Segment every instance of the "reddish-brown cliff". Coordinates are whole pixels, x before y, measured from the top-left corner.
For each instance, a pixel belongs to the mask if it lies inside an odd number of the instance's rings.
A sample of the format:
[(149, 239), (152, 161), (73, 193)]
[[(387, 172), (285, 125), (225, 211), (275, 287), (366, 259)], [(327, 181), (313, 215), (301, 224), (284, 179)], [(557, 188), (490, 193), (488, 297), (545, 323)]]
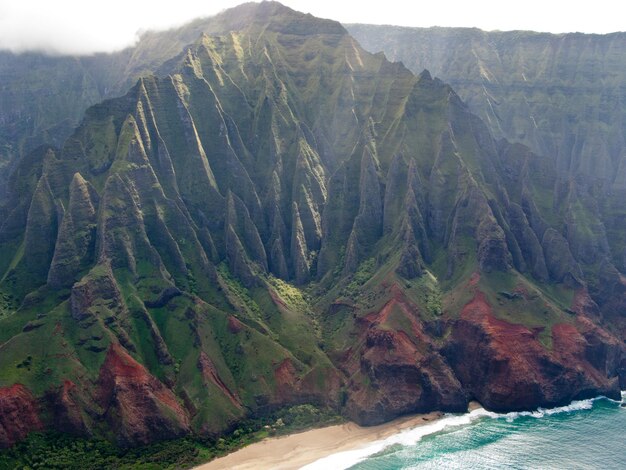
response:
[[(560, 405), (575, 399), (603, 394), (614, 397), (619, 397), (618, 377), (607, 378), (606, 360), (618, 360), (618, 347), (608, 334), (599, 335), (600, 329), (596, 326), (592, 337), (596, 344), (591, 344), (575, 325), (562, 323), (555, 325), (552, 330), (552, 348), (542, 345), (538, 338), (539, 330), (501, 320), (495, 317), (491, 306), (483, 293), (477, 290), (472, 300), (463, 308), (460, 318), (454, 324), (446, 355), (457, 376), (469, 394), (488, 408), (497, 411), (525, 410)], [(593, 324), (580, 314), (578, 323), (583, 322), (591, 329)]]
[(170, 389), (153, 376), (127, 352), (119, 344), (112, 344), (109, 349), (105, 361), (101, 367), (98, 382), (98, 392), (99, 402), (105, 411), (105, 417), (116, 431), (117, 438), (120, 444), (127, 445), (145, 444), (157, 440), (177, 437), (189, 433), (189, 420), (187, 414)]
[(0, 447), (9, 447), (26, 436), (29, 432), (42, 429), (43, 427), (38, 414), (37, 404), (32, 394), (22, 384), (15, 384), (9, 387), (4, 387), (0, 388)]

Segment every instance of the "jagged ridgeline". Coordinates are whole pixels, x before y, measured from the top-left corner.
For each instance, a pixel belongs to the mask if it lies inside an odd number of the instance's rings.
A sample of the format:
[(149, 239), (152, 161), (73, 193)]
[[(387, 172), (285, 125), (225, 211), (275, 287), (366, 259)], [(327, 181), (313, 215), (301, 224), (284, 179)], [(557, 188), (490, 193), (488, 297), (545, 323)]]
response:
[(377, 423), (405, 413), (436, 409), (462, 411), (473, 397), (492, 409), (524, 409), (601, 393), (619, 397), (619, 373), (623, 368), (623, 336), (608, 304), (597, 305), (588, 295), (589, 282), (625, 284), (605, 244), (588, 260), (579, 255), (595, 236), (599, 215), (583, 205), (574, 225), (552, 194), (558, 178), (554, 164), (521, 146), (495, 140), (449, 86), (424, 73), (416, 77), (401, 64), (367, 53), (338, 23), (301, 14), (275, 3), (247, 4), (229, 15), (239, 19), (227, 34), (203, 35), (163, 66), (161, 75), (141, 78), (126, 95), (89, 108), (80, 126), (60, 149), (40, 149), (21, 161), (12, 174), (1, 210), (0, 428), (3, 445), (11, 444), (35, 428), (50, 427), (79, 434), (111, 436), (127, 446), (194, 433), (214, 435), (232, 428), (239, 420), (303, 401), (334, 408), (363, 424)]
[(474, 28), (414, 28), (366, 25), (347, 25), (349, 31), (368, 51), (382, 51), (392, 60), (400, 60), (411, 70), (418, 72), (425, 68), (451, 85), (474, 112), (486, 122), (494, 136), (524, 143), (541, 155), (555, 160), (560, 173), (589, 176), (604, 180), (604, 190), (626, 190), (626, 155), (623, 150), (626, 142), (626, 99), (624, 53), (626, 46), (626, 33), (596, 34), (569, 33), (563, 34), (540, 33), (529, 31), (484, 31)]

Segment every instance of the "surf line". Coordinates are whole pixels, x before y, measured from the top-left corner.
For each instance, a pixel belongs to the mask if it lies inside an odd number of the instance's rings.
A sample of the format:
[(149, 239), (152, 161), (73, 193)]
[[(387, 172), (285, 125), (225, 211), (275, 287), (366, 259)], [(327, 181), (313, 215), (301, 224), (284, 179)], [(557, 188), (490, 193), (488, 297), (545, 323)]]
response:
[(622, 401), (613, 400), (604, 396), (583, 400), (576, 400), (567, 405), (553, 408), (539, 408), (534, 411), (529, 411), (502, 413), (491, 412), (481, 407), (461, 415), (448, 414), (433, 422), (402, 431), (385, 439), (375, 441), (363, 447), (352, 450), (339, 452), (317, 460), (301, 468), (300, 470), (325, 470), (329, 468), (344, 470), (394, 445), (410, 446), (416, 444), (424, 437), (452, 428), (469, 425), (478, 420), (487, 418), (496, 419), (505, 419), (510, 422), (521, 417), (529, 417), (539, 419), (544, 417), (562, 413), (569, 413), (592, 409), (595, 401), (602, 400), (607, 400), (617, 404), (626, 402), (626, 391), (622, 391)]

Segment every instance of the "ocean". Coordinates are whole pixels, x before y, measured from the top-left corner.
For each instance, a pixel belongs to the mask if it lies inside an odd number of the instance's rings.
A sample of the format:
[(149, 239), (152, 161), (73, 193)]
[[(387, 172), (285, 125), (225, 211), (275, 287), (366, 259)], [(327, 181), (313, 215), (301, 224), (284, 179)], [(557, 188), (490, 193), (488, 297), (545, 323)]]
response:
[[(463, 415), (450, 415), (430, 424), (403, 431), (384, 440), (374, 442), (362, 448), (334, 454), (306, 466), (306, 470), (331, 470), (465, 469), (590, 469), (614, 470), (626, 469), (626, 408), (622, 407), (620, 402), (602, 397), (593, 399), (576, 401), (567, 406), (530, 412), (516, 412), (504, 414), (493, 413), (480, 408)], [(626, 402), (626, 392), (622, 392), (622, 403)]]

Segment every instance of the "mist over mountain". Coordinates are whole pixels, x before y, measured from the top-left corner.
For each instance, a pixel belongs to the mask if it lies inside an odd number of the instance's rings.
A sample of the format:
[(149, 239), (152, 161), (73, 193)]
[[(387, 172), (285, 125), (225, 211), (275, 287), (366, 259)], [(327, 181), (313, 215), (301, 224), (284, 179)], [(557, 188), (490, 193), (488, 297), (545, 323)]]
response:
[(389, 59), (401, 61), (417, 74), (425, 68), (451, 85), (468, 105), (489, 127), (495, 137), (526, 144), (538, 154), (555, 159), (558, 170), (571, 176), (583, 175), (602, 181), (606, 189), (624, 190), (626, 163), (626, 94), (623, 52), (626, 47), (626, 33), (599, 35), (574, 33), (558, 35), (520, 31), (504, 32), (487, 32), (476, 29), (460, 28), (399, 28), (390, 26), (350, 25), (348, 30), (366, 49), (374, 52), (383, 51)]
[[(540, 73), (523, 69), (529, 84), (518, 91), (516, 70), (506, 72), (507, 62), (470, 61), (459, 44), (457, 60), (443, 58), (429, 67), (452, 86), (424, 71), (417, 74), (379, 53), (371, 54), (339, 23), (299, 13), (275, 2), (244, 5), (173, 31), (145, 34), (137, 46), (116, 54), (77, 59), (4, 54), (0, 63), (0, 75), (11, 78), (0, 91), (5, 168), (0, 207), (0, 445), (10, 446), (34, 430), (51, 429), (82, 436), (105, 437), (127, 447), (188, 435), (221, 436), (248, 418), (305, 403), (330, 409), (361, 424), (377, 424), (405, 414), (432, 410), (465, 411), (471, 399), (497, 411), (531, 409), (603, 394), (615, 398), (626, 384), (626, 231), (621, 180), (623, 128), (593, 119), (601, 105), (571, 124), (578, 141), (559, 132), (584, 103), (606, 92), (595, 88), (556, 118), (559, 100), (522, 108), (527, 93), (548, 93)], [(394, 47), (392, 30), (350, 26), (367, 48)], [(416, 62), (455, 51), (422, 32)], [(546, 52), (544, 60), (557, 64), (546, 81), (565, 75), (569, 62)], [(618, 84), (605, 77), (607, 101), (622, 95)], [(468, 71), (464, 88), (461, 73), (445, 78), (445, 70)], [(512, 56), (523, 54), (515, 46), (500, 46)], [(616, 105), (609, 121), (622, 119)], [(538, 125), (528, 129), (528, 111)], [(607, 52), (607, 68), (618, 56)]]

